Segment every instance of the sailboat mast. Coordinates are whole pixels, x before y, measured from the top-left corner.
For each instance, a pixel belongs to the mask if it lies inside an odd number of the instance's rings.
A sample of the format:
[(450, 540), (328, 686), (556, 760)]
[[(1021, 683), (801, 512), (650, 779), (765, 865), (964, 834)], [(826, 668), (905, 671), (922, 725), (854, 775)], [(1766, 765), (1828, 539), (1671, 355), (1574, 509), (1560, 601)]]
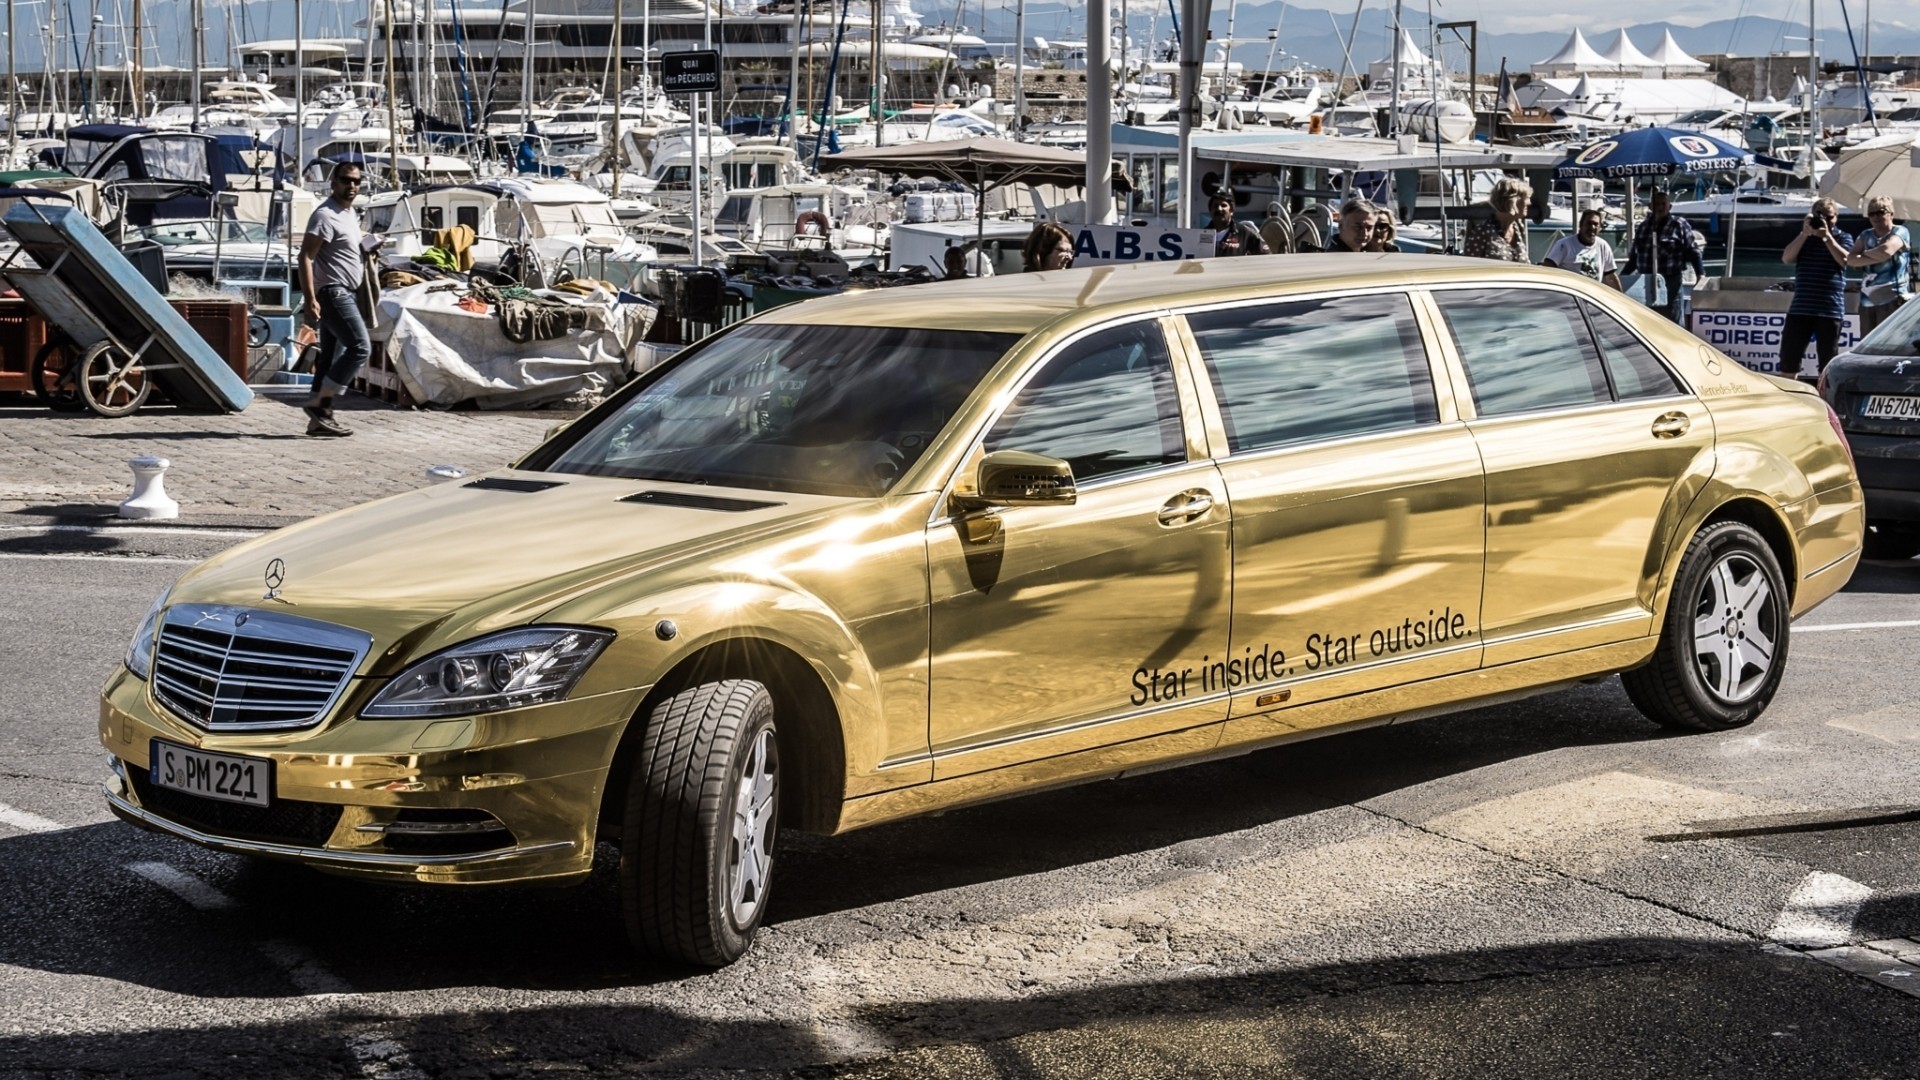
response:
[[(304, 151), (304, 24), (301, 0), (294, 0), (295, 39), (293, 92), (295, 109), (294, 122), (295, 134), (294, 165), (297, 177), (305, 170)], [(290, 201), (286, 206), (288, 232), (292, 232), (292, 205)]]
[(790, 56), (786, 122), (788, 127), (789, 145), (794, 148), (797, 155), (799, 130), (800, 72), (800, 59), (802, 50), (811, 47), (811, 41), (805, 30), (804, 15), (809, 6), (800, 0), (794, 0), (793, 22), (791, 30), (792, 44)]
[(1015, 19), (1016, 45), (1015, 58), (1014, 116), (1011, 129), (1017, 133), (1024, 126), (1025, 110), (1024, 75), (1025, 31), (1025, 0), (1015, 0)]
[(613, 110), (610, 145), (612, 149), (612, 172), (611, 193), (613, 198), (618, 198), (620, 194), (622, 155), (621, 141), (622, 129), (622, 67), (624, 47), (623, 4), (620, 0), (614, 0), (612, 34), (613, 43), (612, 100)]
[(395, 14), (394, 0), (385, 0), (385, 73), (389, 140), (388, 144), (389, 178), (396, 190), (400, 188), (398, 161), (401, 148), (397, 127), (397, 80), (394, 51)]
[(521, 99), (522, 129), (524, 134), (530, 121), (533, 98), (534, 31), (535, 27), (535, 0), (525, 0), (525, 15), (523, 29), (523, 62)]
[(1816, 0), (1808, 0), (1809, 12), (1808, 26), (1809, 36), (1808, 93), (1808, 109), (1809, 123), (1806, 145), (1807, 174), (1811, 188), (1816, 177), (1816, 164), (1817, 144), (1820, 134), (1818, 65), (1817, 46)]
[[(132, 113), (136, 120), (144, 115), (144, 84), (143, 76), (144, 14), (141, 0), (132, 0), (132, 50), (128, 65)], [(199, 23), (196, 18), (195, 23), (196, 38), (198, 33)]]
[[(190, 94), (190, 130), (198, 132), (201, 126), (201, 106), (200, 97), (202, 77), (202, 54), (198, 44), (198, 33), (189, 46), (191, 79)], [(201, 24), (200, 0), (194, 0), (191, 10), (191, 17), (196, 31)]]
[(17, 46), (14, 30), (14, 0), (7, 0), (7, 38), (8, 46), (7, 69), (8, 91), (7, 95), (8, 109), (7, 117), (8, 135), (8, 167), (13, 168), (16, 164), (18, 146), (17, 129), (19, 117), (17, 98), (16, 56)]

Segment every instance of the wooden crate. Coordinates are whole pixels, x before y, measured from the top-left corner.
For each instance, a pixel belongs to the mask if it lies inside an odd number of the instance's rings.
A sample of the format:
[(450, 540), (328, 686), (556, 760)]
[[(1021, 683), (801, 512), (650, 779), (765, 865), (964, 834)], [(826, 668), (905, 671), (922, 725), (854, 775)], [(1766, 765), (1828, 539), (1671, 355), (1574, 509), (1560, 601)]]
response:
[(0, 298), (0, 392), (31, 393), (31, 387), (28, 377), (28, 368), (33, 358), (44, 344), (46, 337), (46, 325), (21, 298)]
[(220, 298), (170, 299), (170, 304), (228, 365), (243, 382), (248, 381), (250, 352), (247, 340), (249, 306), (243, 299)]

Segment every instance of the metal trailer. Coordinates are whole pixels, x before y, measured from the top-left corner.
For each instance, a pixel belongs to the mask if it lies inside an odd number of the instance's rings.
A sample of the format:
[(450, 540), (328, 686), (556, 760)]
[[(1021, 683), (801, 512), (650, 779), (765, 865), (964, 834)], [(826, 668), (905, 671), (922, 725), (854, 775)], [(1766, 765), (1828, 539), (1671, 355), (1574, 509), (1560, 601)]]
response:
[(174, 401), (188, 407), (240, 412), (254, 397), (244, 382), (135, 267), (104, 237), (85, 214), (71, 207), (22, 200), (3, 221), (20, 246), (0, 267), (0, 273), (57, 333), (33, 360), (29, 374), (36, 392), (52, 407), (73, 410), (89, 408), (103, 416), (125, 416), (137, 411), (158, 381)]

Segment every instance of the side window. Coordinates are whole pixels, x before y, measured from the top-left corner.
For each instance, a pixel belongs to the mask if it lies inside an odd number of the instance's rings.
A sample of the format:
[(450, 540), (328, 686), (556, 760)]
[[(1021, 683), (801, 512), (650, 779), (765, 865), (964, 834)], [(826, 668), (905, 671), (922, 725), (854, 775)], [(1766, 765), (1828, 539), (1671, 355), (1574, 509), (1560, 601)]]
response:
[(1605, 368), (1619, 400), (1629, 400), (1664, 397), (1684, 393), (1683, 389), (1666, 366), (1619, 321), (1590, 302), (1583, 300), (1581, 305), (1593, 330)]
[(1429, 365), (1407, 297), (1401, 293), (1342, 297), (1212, 311), (1190, 315), (1188, 321), (1205, 360), (1225, 422), (1230, 450), (1236, 453), (1293, 443), (1399, 429), (1437, 422), (1437, 409)]
[(1165, 339), (1157, 322), (1145, 321), (1091, 334), (1051, 358), (989, 431), (984, 444), (988, 451), (1015, 449), (1062, 458), (1072, 465), (1077, 482), (1186, 460), (1178, 401)]
[(1480, 415), (1498, 416), (1608, 402), (1613, 399), (1605, 375), (1576, 301), (1568, 295), (1540, 290), (1509, 288), (1497, 291), (1444, 290), (1434, 293), (1459, 351)]
[(480, 231), (479, 207), (470, 205), (456, 206), (456, 225), (463, 225), (475, 230), (476, 234)]
[(438, 230), (444, 228), (444, 208), (439, 206), (422, 206), (421, 211), (421, 227), (426, 230)]

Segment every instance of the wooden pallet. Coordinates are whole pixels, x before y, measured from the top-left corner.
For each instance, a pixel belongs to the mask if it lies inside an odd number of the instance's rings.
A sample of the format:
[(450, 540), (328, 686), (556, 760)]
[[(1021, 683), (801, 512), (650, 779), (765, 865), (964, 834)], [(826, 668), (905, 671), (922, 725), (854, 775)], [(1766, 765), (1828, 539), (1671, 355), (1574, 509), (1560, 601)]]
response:
[(416, 408), (419, 404), (411, 395), (390, 361), (384, 343), (375, 343), (372, 353), (361, 374), (352, 381), (351, 389), (371, 399), (404, 408)]

